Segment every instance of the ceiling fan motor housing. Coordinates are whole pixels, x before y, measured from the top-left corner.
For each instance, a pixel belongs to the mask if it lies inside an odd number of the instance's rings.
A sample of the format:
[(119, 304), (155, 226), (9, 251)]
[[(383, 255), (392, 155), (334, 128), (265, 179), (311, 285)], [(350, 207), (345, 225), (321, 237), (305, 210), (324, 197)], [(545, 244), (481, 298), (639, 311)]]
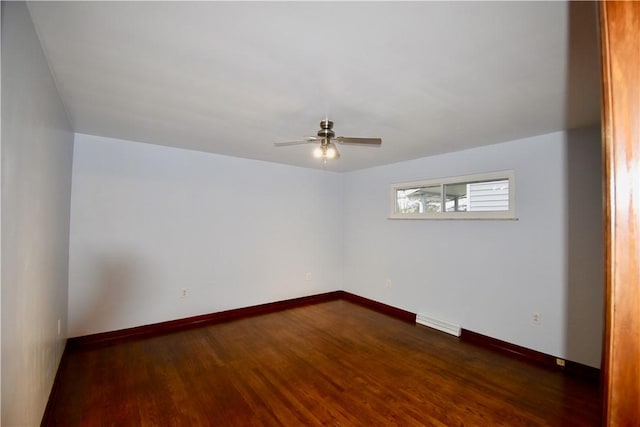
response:
[(328, 144), (331, 138), (335, 137), (335, 133), (332, 129), (333, 125), (333, 122), (329, 120), (321, 120), (320, 125), (321, 129), (317, 132), (317, 136), (323, 138), (322, 144)]

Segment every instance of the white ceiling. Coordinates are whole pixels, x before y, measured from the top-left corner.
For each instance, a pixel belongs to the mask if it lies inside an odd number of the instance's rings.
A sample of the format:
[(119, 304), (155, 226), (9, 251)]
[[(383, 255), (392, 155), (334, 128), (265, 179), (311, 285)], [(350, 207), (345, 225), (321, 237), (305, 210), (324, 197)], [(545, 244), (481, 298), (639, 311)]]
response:
[(600, 118), (599, 56), (594, 3), (538, 2), (293, 2), (33, 2), (28, 6), (74, 128), (78, 132), (309, 167), (322, 167), (321, 162), (311, 157), (312, 146), (274, 147), (273, 143), (315, 135), (321, 119), (333, 119), (337, 135), (382, 137), (383, 147), (339, 146), (342, 157), (326, 167), (332, 170), (347, 171), (598, 123)]

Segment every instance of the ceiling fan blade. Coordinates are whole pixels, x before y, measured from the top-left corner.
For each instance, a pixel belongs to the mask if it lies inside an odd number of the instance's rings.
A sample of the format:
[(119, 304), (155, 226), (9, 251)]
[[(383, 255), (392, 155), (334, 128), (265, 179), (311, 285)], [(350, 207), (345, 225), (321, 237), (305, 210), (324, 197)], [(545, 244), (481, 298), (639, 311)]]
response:
[(351, 137), (347, 137), (342, 136), (334, 138), (334, 140), (345, 144), (356, 144), (377, 145), (381, 145), (381, 138), (373, 138)]
[(319, 138), (315, 137), (308, 137), (303, 140), (295, 141), (282, 142), (274, 143), (275, 146), (285, 146), (298, 145), (316, 142), (320, 140)]

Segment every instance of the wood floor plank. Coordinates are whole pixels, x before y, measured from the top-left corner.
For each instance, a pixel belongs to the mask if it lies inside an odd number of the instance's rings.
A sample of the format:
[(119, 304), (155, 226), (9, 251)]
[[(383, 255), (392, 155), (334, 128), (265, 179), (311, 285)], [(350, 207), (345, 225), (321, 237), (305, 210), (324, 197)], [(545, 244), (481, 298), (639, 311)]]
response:
[(229, 322), (91, 349), (71, 350), (65, 353), (58, 390), (46, 425), (59, 426), (404, 426), (600, 426), (600, 400), (598, 386), (476, 346), (422, 326), (409, 324), (344, 300), (337, 300)]

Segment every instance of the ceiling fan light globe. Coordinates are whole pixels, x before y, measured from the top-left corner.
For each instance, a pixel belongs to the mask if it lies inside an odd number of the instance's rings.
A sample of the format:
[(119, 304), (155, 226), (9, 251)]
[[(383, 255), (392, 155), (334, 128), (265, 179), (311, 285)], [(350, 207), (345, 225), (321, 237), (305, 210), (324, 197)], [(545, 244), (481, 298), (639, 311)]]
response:
[(331, 146), (327, 148), (325, 155), (325, 157), (329, 159), (334, 159), (336, 156), (337, 152), (336, 148)]
[(313, 153), (314, 158), (322, 158), (324, 154), (322, 149), (320, 148), (322, 147), (316, 147), (313, 152)]

